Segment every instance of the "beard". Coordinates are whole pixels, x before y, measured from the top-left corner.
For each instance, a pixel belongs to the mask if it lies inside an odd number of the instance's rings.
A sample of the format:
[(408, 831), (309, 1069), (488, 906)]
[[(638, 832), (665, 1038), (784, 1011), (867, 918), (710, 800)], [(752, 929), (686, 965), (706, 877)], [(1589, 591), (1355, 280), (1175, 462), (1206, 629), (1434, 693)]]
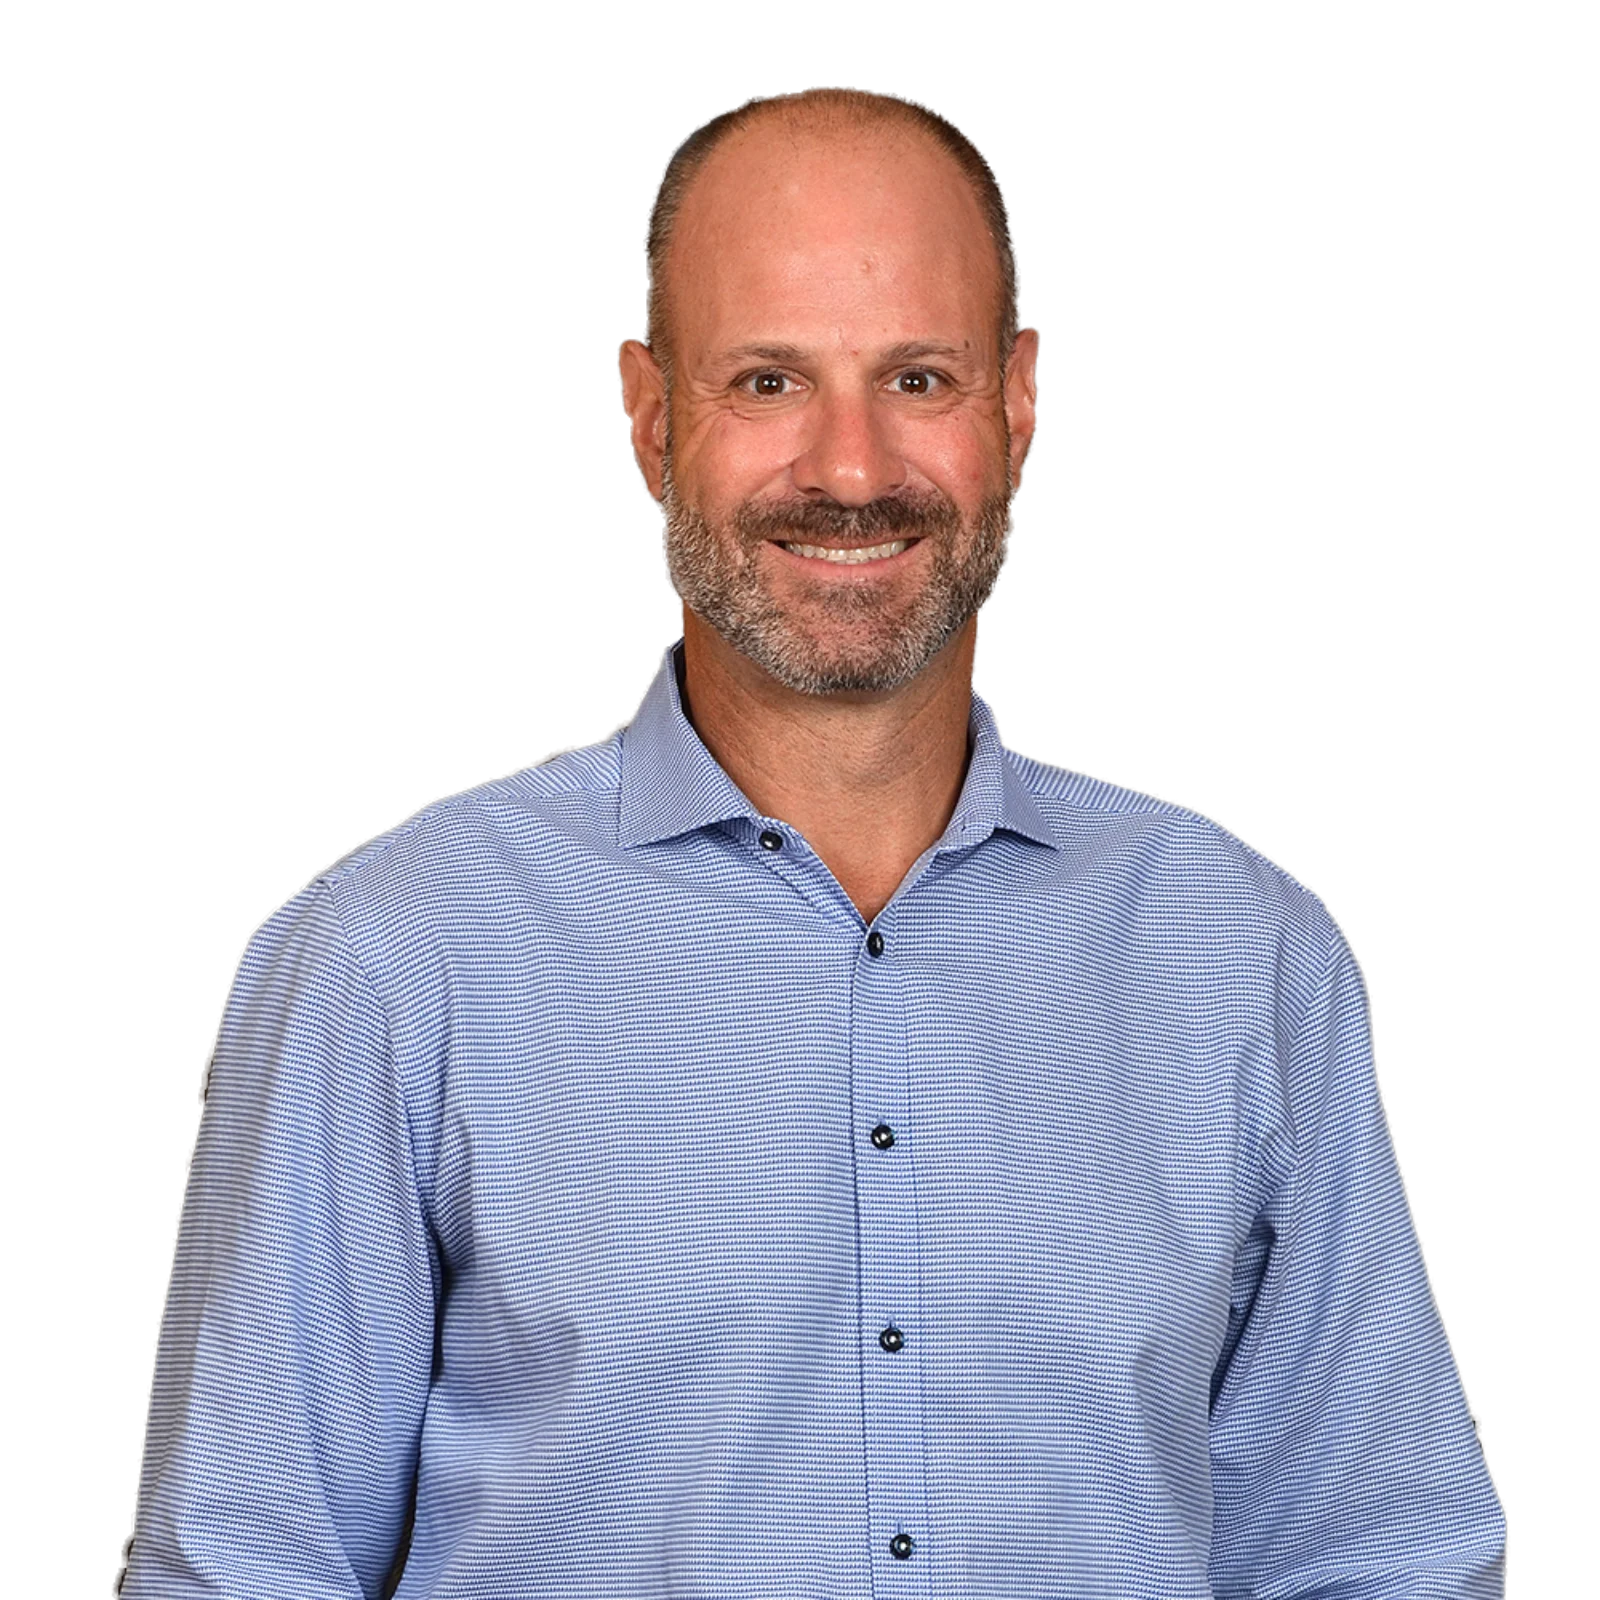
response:
[[(802, 499), (746, 501), (715, 524), (676, 493), (669, 442), (663, 466), (662, 502), (669, 574), (684, 604), (735, 648), (792, 691), (811, 695), (894, 690), (916, 677), (980, 608), (991, 592), (1003, 563), (1010, 522), (1011, 485), (984, 500), (969, 521), (950, 497), (935, 487), (883, 497), (859, 507)], [(781, 603), (763, 571), (763, 546), (772, 539), (804, 544), (833, 538), (864, 546), (901, 539), (928, 540), (929, 569), (921, 586), (907, 597), (901, 582), (818, 582), (797, 606)]]

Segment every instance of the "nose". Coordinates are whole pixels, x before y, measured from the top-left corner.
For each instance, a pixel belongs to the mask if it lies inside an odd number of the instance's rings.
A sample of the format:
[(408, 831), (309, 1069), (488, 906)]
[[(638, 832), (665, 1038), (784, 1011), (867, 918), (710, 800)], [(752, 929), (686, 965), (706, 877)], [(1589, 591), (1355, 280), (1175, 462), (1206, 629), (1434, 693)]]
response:
[(899, 489), (906, 481), (906, 465), (893, 436), (891, 424), (870, 393), (820, 392), (807, 409), (807, 429), (801, 452), (790, 468), (796, 488), (808, 494), (823, 496), (843, 505), (860, 506)]

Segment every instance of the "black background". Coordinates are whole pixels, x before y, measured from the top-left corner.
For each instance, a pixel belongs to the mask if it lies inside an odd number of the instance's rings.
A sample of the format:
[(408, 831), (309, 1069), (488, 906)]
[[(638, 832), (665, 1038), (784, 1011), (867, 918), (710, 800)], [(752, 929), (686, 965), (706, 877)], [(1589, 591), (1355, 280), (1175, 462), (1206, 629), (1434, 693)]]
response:
[[(81, 802), (118, 826), (93, 870), (117, 957), (93, 994), (123, 1008), (105, 1106), (102, 1360), (85, 1377), (102, 1429), (101, 1582), (126, 1528), (152, 1340), (202, 1055), (245, 934), (328, 861), (438, 794), (604, 733), (631, 709), (678, 618), (656, 562), (654, 513), (632, 478), (614, 379), (614, 340), (639, 332), (639, 217), (670, 138), (758, 85), (743, 80), (538, 102), (517, 85), (302, 70), (239, 116), (221, 79), (169, 118), (150, 108), (137, 213), (149, 304), (126, 305), (125, 349), (166, 373), (148, 448), (125, 459), (129, 489), (193, 546), (151, 550), (140, 612), (109, 627), (101, 695), (106, 762)], [(1444, 1307), (1506, 1493), (1517, 1444), (1507, 1353), (1504, 1058), (1479, 1015), (1500, 982), (1480, 903), (1486, 801), (1494, 643), (1442, 594), (1450, 529), (1429, 486), (1475, 474), (1450, 425), (1463, 383), (1450, 261), (1476, 226), (1462, 193), (1473, 152), (1447, 149), (1376, 70), (1353, 87), (1294, 82), (1172, 101), (1129, 82), (1069, 113), (1053, 97), (930, 79), (911, 86), (971, 129), (1011, 184), (1028, 318), (1046, 328), (1040, 447), (1018, 515), (1018, 564), (984, 627), (984, 687), (1013, 746), (1202, 805), (1327, 891), (1378, 988), (1378, 1049)]]

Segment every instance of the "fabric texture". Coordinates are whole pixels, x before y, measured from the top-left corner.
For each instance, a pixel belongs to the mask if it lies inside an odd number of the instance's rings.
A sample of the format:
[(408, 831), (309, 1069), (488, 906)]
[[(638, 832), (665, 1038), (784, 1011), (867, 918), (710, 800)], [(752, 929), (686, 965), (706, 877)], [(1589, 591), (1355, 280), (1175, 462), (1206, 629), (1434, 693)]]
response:
[(1321, 902), (1205, 818), (1005, 751), (985, 704), (973, 698), (969, 771), (951, 823), (869, 927), (795, 829), (754, 812), (683, 716), (671, 651), (634, 722), (609, 740), (432, 806), (323, 874), (258, 932), (242, 963), (217, 1043), (162, 1335), (125, 1600), (367, 1600), (395, 1589), (404, 1600), (794, 1600), (1229, 1597), (1389, 1600), (1501, 1595), (1503, 1523), (1424, 1274), (1375, 1086), (1360, 973)]

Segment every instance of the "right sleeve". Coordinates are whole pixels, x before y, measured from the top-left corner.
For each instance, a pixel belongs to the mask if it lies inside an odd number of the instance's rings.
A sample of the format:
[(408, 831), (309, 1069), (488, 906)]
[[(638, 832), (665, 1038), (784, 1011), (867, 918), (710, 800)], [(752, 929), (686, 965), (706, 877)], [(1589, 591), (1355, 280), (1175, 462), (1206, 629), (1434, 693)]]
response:
[(305, 890), (255, 936), (240, 968), (221, 1028), (187, 1192), (160, 1342), (134, 1536), (121, 1600), (364, 1600), (377, 1594), (397, 1555), (412, 1497), (421, 1424), (432, 1369), (437, 1273), (386, 1017), (347, 940), (325, 883)]

